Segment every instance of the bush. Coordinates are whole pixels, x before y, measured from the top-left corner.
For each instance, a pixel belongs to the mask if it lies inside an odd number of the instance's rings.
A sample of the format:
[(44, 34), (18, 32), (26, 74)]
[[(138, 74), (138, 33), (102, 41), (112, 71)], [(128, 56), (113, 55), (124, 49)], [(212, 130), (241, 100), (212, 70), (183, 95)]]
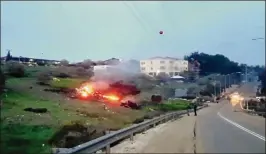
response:
[(39, 62), (36, 62), (38, 66), (45, 66), (45, 63), (43, 62), (37, 61)]
[(92, 77), (93, 75), (93, 71), (90, 70), (86, 70), (86, 69), (82, 67), (77, 67), (79, 68), (76, 68), (75, 72), (77, 76), (82, 77)]
[(88, 69), (92, 67), (93, 65), (94, 67), (94, 62), (89, 59), (88, 59), (86, 60), (85, 60), (81, 63), (78, 65), (80, 66), (84, 68), (84, 69)]
[(49, 72), (42, 72), (38, 74), (37, 79), (39, 83), (43, 85), (47, 85), (52, 78)]
[(1, 69), (0, 70), (0, 95), (1, 95), (4, 89), (5, 83), (5, 76)]
[(69, 63), (70, 62), (65, 59), (64, 59), (60, 61), (60, 64), (64, 66), (67, 66)]
[(25, 76), (25, 70), (24, 65), (16, 62), (9, 62), (6, 64), (7, 72), (10, 76), (18, 77), (22, 77)]
[(93, 71), (89, 69), (85, 69), (82, 67), (75, 67), (62, 66), (58, 67), (52, 71), (52, 76), (60, 78), (67, 78), (80, 77), (84, 77), (89, 78), (93, 76), (94, 75)]
[(70, 67), (62, 66), (59, 67), (54, 70), (53, 69), (52, 76), (60, 78), (66, 78), (73, 77), (71, 76), (75, 73), (74, 72), (70, 70)]

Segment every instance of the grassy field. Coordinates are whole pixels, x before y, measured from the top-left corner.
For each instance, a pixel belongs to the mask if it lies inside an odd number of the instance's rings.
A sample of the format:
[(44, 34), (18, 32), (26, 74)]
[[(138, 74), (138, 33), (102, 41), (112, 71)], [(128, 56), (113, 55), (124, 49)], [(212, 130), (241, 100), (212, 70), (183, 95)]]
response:
[[(81, 123), (86, 126), (97, 125), (104, 129), (111, 129), (116, 130), (128, 126), (136, 119), (143, 114), (139, 111), (128, 111), (128, 114), (115, 110), (105, 111), (104, 108), (95, 103), (94, 105), (85, 103), (81, 104), (66, 104), (55, 102), (48, 100), (41, 100), (29, 95), (10, 91), (0, 98), (4, 101), (3, 106), (1, 109), (1, 146), (9, 148), (1, 148), (3, 153), (15, 153), (19, 151), (23, 153), (37, 153), (49, 151), (51, 145), (48, 145), (48, 140), (52, 138), (54, 134), (62, 129), (62, 127), (75, 122)], [(41, 114), (23, 111), (24, 109), (29, 107), (34, 108), (46, 108), (50, 112)], [(16, 144), (20, 142), (25, 142), (20, 147)]]
[(147, 106), (146, 105), (145, 110), (156, 110), (166, 112), (172, 111), (185, 110), (188, 106), (190, 102), (189, 101), (181, 100), (169, 100), (171, 101), (166, 101), (163, 103), (156, 105)]
[(60, 80), (53, 80), (50, 82), (50, 86), (54, 88), (75, 88), (80, 86), (82, 82), (87, 81), (87, 79), (78, 78), (72, 79), (74, 78), (57, 78)]
[[(19, 153), (51, 153), (51, 147), (64, 147), (64, 143), (66, 140), (66, 135), (69, 133), (64, 130), (67, 126), (71, 126), (79, 124), (91, 131), (97, 130), (95, 134), (87, 131), (85, 138), (75, 140), (75, 144), (79, 144), (98, 137), (101, 132), (97, 131), (112, 130), (117, 130), (129, 126), (137, 121), (143, 121), (146, 114), (151, 112), (148, 108), (156, 111), (160, 111), (164, 112), (185, 109), (188, 103), (180, 100), (167, 102), (159, 105), (150, 105), (140, 110), (133, 110), (109, 104), (105, 104), (100, 102), (93, 102), (70, 99), (61, 94), (44, 91), (45, 87), (36, 84), (35, 73), (48, 68), (44, 68), (28, 70), (32, 75), (26, 78), (9, 78), (6, 83), (8, 91), (0, 97), (3, 102), (1, 109), (1, 153), (6, 153), (10, 154)], [(74, 78), (66, 78), (59, 81), (51, 81), (49, 86), (56, 88), (75, 88), (86, 79)], [(46, 113), (36, 113), (24, 111), (25, 108), (45, 108), (49, 111)], [(75, 132), (79, 132), (78, 127), (71, 130)], [(65, 131), (65, 134), (61, 134)]]

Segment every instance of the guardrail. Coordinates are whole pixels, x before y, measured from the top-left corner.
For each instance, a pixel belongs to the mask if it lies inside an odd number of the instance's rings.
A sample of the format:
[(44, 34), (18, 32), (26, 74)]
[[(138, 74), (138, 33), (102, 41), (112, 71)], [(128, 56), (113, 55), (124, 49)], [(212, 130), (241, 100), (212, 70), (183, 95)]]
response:
[(244, 112), (251, 114), (255, 114), (265, 116), (266, 114), (266, 112), (261, 112), (250, 110), (244, 110)]
[(259, 115), (264, 116), (266, 115), (266, 112), (261, 111), (257, 111), (248, 109), (249, 107), (247, 102), (248, 100), (249, 99), (251, 98), (245, 98), (246, 100), (243, 101), (247, 103), (247, 109), (244, 108), (242, 103), (244, 102), (240, 102), (240, 106), (243, 111), (249, 114), (255, 114)]
[[(183, 114), (186, 114), (188, 112), (183, 110), (184, 111), (178, 111), (159, 116), (153, 119), (148, 120), (138, 124), (133, 125), (127, 128), (121, 129), (117, 131), (111, 133), (98, 138), (82, 144), (74, 147), (72, 148), (59, 148), (55, 149), (54, 153), (59, 154), (64, 154), (85, 153), (96, 153), (96, 152), (105, 148), (106, 152), (106, 153), (110, 153), (110, 145), (113, 143), (118, 141), (129, 137), (131, 141), (132, 140), (135, 133), (138, 133), (147, 129), (152, 126), (154, 127), (158, 124), (166, 122), (170, 120), (175, 119), (179, 116)], [(208, 106), (209, 105), (204, 105), (199, 107), (198, 106), (198, 110)]]

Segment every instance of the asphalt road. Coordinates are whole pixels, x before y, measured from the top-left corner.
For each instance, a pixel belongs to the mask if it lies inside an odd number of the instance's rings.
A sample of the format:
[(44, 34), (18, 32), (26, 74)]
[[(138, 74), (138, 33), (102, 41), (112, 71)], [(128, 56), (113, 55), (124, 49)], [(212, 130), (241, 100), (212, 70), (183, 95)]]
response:
[[(208, 107), (198, 111), (198, 116), (191, 115), (189, 116), (185, 115), (178, 120), (168, 122), (160, 125), (147, 131), (142, 134), (137, 135), (133, 141), (128, 140), (117, 146), (112, 148), (112, 152), (117, 153), (265, 153), (265, 118), (258, 116), (254, 116), (238, 111), (236, 113), (230, 103), (226, 100), (217, 103), (210, 103)], [(253, 95), (254, 91), (252, 88), (254, 84), (247, 84), (237, 90), (246, 95)]]
[[(212, 104), (207, 108), (201, 111), (198, 116), (196, 121), (197, 147), (197, 153), (265, 153), (265, 118), (258, 116), (254, 116), (241, 112), (233, 112), (233, 109), (231, 105), (228, 101), (223, 101), (218, 104)], [(242, 93), (251, 96), (254, 91), (254, 84), (247, 84), (238, 90)]]

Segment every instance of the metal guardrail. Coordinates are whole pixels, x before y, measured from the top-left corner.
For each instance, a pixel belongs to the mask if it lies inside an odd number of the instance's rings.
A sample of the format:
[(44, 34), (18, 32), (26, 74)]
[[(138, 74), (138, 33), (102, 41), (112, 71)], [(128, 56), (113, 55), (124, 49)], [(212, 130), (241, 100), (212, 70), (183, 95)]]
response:
[(244, 112), (251, 114), (264, 115), (266, 115), (266, 112), (261, 112), (250, 110), (244, 110)]
[[(135, 124), (127, 128), (121, 129), (112, 133), (103, 136), (98, 138), (82, 144), (74, 147), (72, 148), (57, 148), (55, 151), (56, 154), (64, 154), (85, 153), (96, 153), (96, 152), (105, 148), (106, 149), (106, 153), (110, 153), (110, 145), (113, 143), (126, 138), (130, 137), (131, 141), (132, 140), (135, 133), (138, 133), (147, 129), (152, 126), (155, 127), (158, 123), (163, 123), (172, 119), (174, 119), (183, 114), (185, 114), (188, 112), (183, 110), (184, 111), (178, 111), (159, 116), (153, 119), (148, 120), (138, 124)], [(209, 105), (204, 105), (199, 107), (198, 106), (198, 110), (208, 106)]]

